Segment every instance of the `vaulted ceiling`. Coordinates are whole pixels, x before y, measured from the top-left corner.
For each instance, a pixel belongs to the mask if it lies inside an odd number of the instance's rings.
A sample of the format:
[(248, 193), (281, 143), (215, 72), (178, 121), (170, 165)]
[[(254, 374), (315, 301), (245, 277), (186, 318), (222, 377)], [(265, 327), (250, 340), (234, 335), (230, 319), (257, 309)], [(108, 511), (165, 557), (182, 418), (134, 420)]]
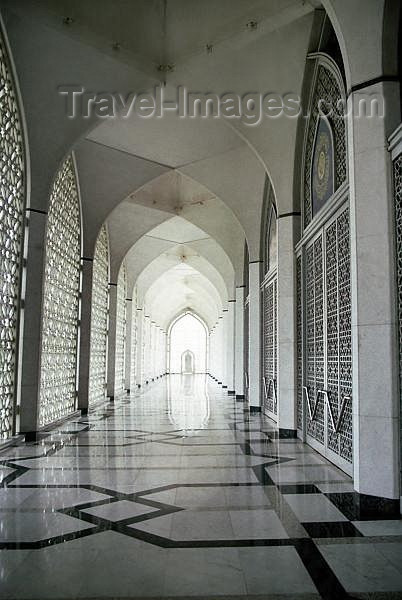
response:
[[(297, 119), (263, 119), (258, 126), (221, 118), (181, 118), (167, 111), (162, 118), (143, 119), (132, 113), (127, 119), (120, 114), (106, 119), (78, 114), (72, 119), (67, 118), (65, 100), (58, 92), (59, 86), (78, 85), (88, 91), (126, 94), (152, 91), (161, 84), (165, 99), (175, 101), (179, 85), (190, 91), (243, 94), (254, 92), (301, 93), (302, 84), (315, 10), (320, 4), (315, 0), (127, 0), (18, 0), (0, 0), (15, 58), (26, 115), (32, 166), (31, 206), (43, 210), (47, 207), (48, 191), (57, 168), (68, 153), (74, 149), (82, 199), (84, 256), (92, 256), (100, 227), (107, 222), (111, 253), (111, 281), (116, 281), (123, 259), (126, 263), (130, 290), (137, 283), (139, 295), (165, 323), (177, 311), (192, 305), (210, 325), (218, 318), (227, 300), (234, 298), (234, 287), (243, 283), (243, 249), (246, 240), (251, 261), (260, 259), (260, 233), (264, 186), (267, 174), (272, 180), (280, 213), (293, 209), (293, 176), (297, 129)], [(162, 289), (170, 290), (162, 304), (154, 294)]]

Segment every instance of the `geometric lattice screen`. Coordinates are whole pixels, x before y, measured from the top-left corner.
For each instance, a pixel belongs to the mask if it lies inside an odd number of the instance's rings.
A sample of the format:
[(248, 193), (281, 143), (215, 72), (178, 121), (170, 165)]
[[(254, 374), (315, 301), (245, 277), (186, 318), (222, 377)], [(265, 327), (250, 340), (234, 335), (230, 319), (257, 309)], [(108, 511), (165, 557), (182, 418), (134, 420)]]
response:
[[(337, 106), (338, 101), (345, 99), (341, 80), (331, 68), (326, 57), (326, 64), (317, 64), (314, 87), (311, 94), (311, 108), (305, 134), (302, 200), (304, 230), (296, 262), (297, 402), (297, 427), (308, 435), (306, 440), (349, 473), (353, 459), (352, 400), (352, 372), (350, 250), (349, 204), (345, 194), (337, 198), (334, 194), (348, 179), (346, 121), (336, 112), (326, 120), (327, 133), (319, 135), (320, 120), (319, 101), (324, 101), (324, 105)], [(314, 205), (313, 201), (320, 192), (322, 201), (332, 209), (320, 222), (314, 218), (323, 205)], [(321, 142), (329, 135), (333, 137), (333, 145)], [(333, 164), (333, 185), (331, 185), (332, 169)]]
[(23, 214), (25, 198), (25, 172), (24, 147), (19, 110), (9, 61), (3, 38), (0, 30), (0, 290), (1, 294), (0, 341), (0, 439), (6, 439), (13, 434), (14, 391), (15, 387), (17, 337), (22, 239), (23, 235)]
[[(394, 199), (396, 244), (397, 294), (397, 303), (399, 341), (399, 365), (400, 387), (400, 414), (401, 440), (402, 438), (402, 153), (393, 161), (394, 195)], [(401, 465), (402, 463), (402, 445), (401, 447)]]
[[(326, 361), (327, 365), (326, 382), (328, 397), (336, 422), (339, 416), (343, 397), (351, 397), (352, 391), (352, 344), (351, 309), (350, 252), (350, 241), (349, 208), (347, 207), (327, 228), (325, 234), (326, 247), (325, 251), (326, 327)], [(353, 459), (352, 428), (352, 406), (349, 400), (345, 405), (339, 433), (334, 432), (329, 420), (327, 418), (327, 444), (329, 449), (347, 461), (351, 463)]]
[(303, 295), (302, 272), (302, 256), (299, 254), (296, 259), (296, 372), (297, 394), (297, 429), (301, 432), (304, 428), (304, 417), (303, 394)]
[(126, 271), (125, 264), (123, 263), (118, 276), (117, 287), (116, 318), (116, 336), (115, 359), (115, 395), (125, 392), (125, 353), (126, 331)]
[[(264, 242), (265, 246), (264, 253), (264, 265), (265, 275), (262, 294), (262, 329), (263, 333), (262, 346), (262, 368), (263, 384), (262, 388), (263, 408), (268, 415), (275, 420), (278, 411), (277, 394), (278, 362), (278, 338), (277, 334), (278, 324), (277, 315), (278, 311), (277, 294), (277, 248), (278, 244), (277, 233), (277, 221), (274, 189), (269, 181), (266, 199), (267, 209), (266, 213)], [(267, 281), (268, 272), (270, 275)]]
[(277, 390), (278, 363), (277, 332), (277, 278), (275, 278), (265, 285), (263, 292), (263, 389), (263, 404), (264, 410), (272, 415), (277, 415), (277, 398), (276, 394)]
[[(326, 390), (335, 422), (339, 419), (343, 398), (351, 396), (352, 390), (351, 292), (350, 281), (350, 251), (349, 210), (347, 206), (338, 216), (328, 223), (322, 235), (307, 247), (304, 274), (306, 283), (305, 290), (305, 327), (306, 331), (305, 344), (305, 381), (310, 397), (316, 406), (315, 420), (311, 420), (306, 414), (307, 434), (349, 463), (352, 463), (352, 406), (350, 400), (345, 404), (339, 430), (335, 433), (329, 418), (328, 408), (319, 394), (320, 390)], [(301, 377), (300, 353), (302, 335), (300, 297), (300, 259), (297, 261), (297, 299), (298, 397), (298, 427), (302, 428)]]
[(108, 233), (105, 225), (103, 225), (100, 231), (95, 247), (93, 266), (92, 301), (91, 312), (90, 353), (89, 388), (89, 404), (92, 404), (105, 398), (106, 390), (107, 364), (108, 307), (109, 261), (109, 254)]
[(73, 161), (69, 156), (60, 169), (52, 187), (47, 222), (42, 327), (40, 403), (39, 421), (41, 426), (48, 424), (67, 415), (75, 410), (76, 398), (76, 379), (80, 278), (80, 210), (77, 185)]
[(311, 175), (315, 138), (320, 112), (319, 108), (321, 102), (324, 106), (334, 106), (334, 115), (328, 117), (334, 139), (334, 190), (338, 189), (347, 179), (347, 157), (346, 120), (343, 115), (336, 112), (338, 106), (342, 106), (343, 94), (333, 73), (323, 65), (319, 65), (317, 71), (314, 91), (312, 97), (310, 114), (307, 127), (305, 142), (303, 200), (304, 227), (308, 226), (313, 219), (312, 194), (311, 183), (312, 179)]

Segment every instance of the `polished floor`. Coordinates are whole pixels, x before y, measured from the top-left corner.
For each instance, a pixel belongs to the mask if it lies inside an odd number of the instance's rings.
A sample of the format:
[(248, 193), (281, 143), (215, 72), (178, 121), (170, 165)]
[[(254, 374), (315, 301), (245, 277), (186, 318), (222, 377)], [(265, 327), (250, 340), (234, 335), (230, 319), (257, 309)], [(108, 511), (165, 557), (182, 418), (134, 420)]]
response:
[(202, 376), (174, 376), (149, 385), (145, 391), (96, 408), (88, 416), (72, 420), (42, 436), (39, 442), (13, 446), (0, 453), (0, 599), (99, 599), (158, 598), (225, 599), (402, 598), (402, 520), (354, 521), (349, 500), (353, 489), (351, 479), (298, 440), (280, 439), (273, 423), (260, 414), (249, 414), (242, 403), (227, 395), (218, 385)]

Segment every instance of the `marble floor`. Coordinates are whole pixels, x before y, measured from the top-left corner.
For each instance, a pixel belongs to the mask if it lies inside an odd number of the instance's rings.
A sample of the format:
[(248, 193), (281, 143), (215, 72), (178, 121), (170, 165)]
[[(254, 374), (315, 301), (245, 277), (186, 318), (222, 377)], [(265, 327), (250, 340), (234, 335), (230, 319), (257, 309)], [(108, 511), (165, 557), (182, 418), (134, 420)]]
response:
[(174, 376), (151, 384), (143, 391), (97, 407), (84, 417), (71, 420), (41, 436), (39, 442), (15, 445), (0, 452), (0, 598), (41, 600), (159, 598), (228, 599), (402, 598), (402, 520), (355, 520), (351, 506), (353, 487), (350, 478), (298, 440), (280, 439), (273, 423), (259, 413), (252, 414), (214, 382), (201, 376)]

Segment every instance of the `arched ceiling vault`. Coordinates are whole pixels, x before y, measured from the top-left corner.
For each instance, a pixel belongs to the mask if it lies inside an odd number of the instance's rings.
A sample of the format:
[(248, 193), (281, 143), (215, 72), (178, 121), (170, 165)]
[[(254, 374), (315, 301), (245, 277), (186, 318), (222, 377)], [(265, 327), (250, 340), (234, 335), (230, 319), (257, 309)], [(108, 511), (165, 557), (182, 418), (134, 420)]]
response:
[[(167, 248), (169, 243), (192, 242), (199, 252), (212, 254), (213, 248), (211, 240), (216, 240), (215, 248), (221, 248), (217, 253), (217, 262), (221, 262), (221, 271), (230, 272), (229, 263), (234, 270), (236, 281), (242, 284), (243, 268), (244, 232), (239, 222), (228, 207), (204, 186), (175, 171), (171, 171), (152, 180), (133, 192), (111, 212), (107, 220), (111, 251), (111, 277), (115, 278), (123, 258), (132, 256), (132, 249), (138, 248), (136, 245), (145, 235), (159, 239), (159, 243), (154, 246), (163, 249)], [(233, 287), (233, 281), (227, 280), (227, 285)], [(153, 235), (152, 231), (159, 225), (159, 230)]]
[[(209, 279), (189, 265), (181, 264), (164, 271), (148, 288), (144, 297), (144, 312), (160, 326), (166, 330), (173, 317), (181, 311), (189, 309), (194, 311), (200, 315), (211, 329), (221, 315), (223, 307), (221, 298), (217, 289)], [(138, 284), (142, 286), (141, 275)], [(163, 289), (163, 295), (160, 294)]]
[(214, 287), (218, 294), (220, 303), (223, 307), (229, 299), (226, 286), (222, 277), (212, 264), (202, 257), (191, 252), (191, 248), (183, 246), (178, 246), (172, 252), (161, 255), (148, 264), (146, 268), (141, 273), (136, 281), (137, 297), (137, 302), (141, 303), (150, 288), (159, 277), (165, 273), (177, 267), (177, 272), (185, 272), (186, 268), (190, 269), (206, 278)]
[(199, 312), (211, 328), (216, 322), (234, 291), (234, 272), (232, 264), (224, 251), (215, 240), (206, 235), (204, 231), (180, 217), (172, 217), (171, 219), (153, 229), (133, 246), (125, 259), (128, 276), (128, 294), (136, 286), (137, 307), (144, 307), (146, 313), (159, 325), (165, 328), (174, 315), (183, 310), (189, 309)]
[(149, 266), (147, 273), (151, 273), (156, 269), (169, 268), (175, 264), (186, 262), (201, 272), (209, 271), (221, 293), (223, 300), (233, 298), (235, 281), (235, 273), (232, 263), (222, 247), (202, 230), (180, 217), (173, 217), (150, 231), (131, 247), (125, 258), (128, 276), (128, 290), (130, 295), (139, 275)]
[[(60, 85), (79, 85), (87, 91), (127, 94), (149, 91), (165, 81), (165, 99), (175, 100), (177, 86), (184, 86), (190, 91), (245, 94), (274, 92), (282, 96), (290, 92), (301, 96), (306, 57), (310, 48), (314, 11), (322, 5), (318, 0), (205, 0), (135, 0), (128, 2), (65, 0), (0, 0), (0, 4), (19, 80), (26, 119), (31, 163), (31, 208), (46, 210), (52, 181), (62, 160), (73, 148), (76, 152), (82, 195), (85, 245), (92, 248), (101, 225), (115, 208), (116, 236), (111, 222), (114, 261), (117, 265), (135, 241), (172, 214), (179, 214), (200, 226), (220, 243), (232, 261), (238, 278), (237, 259), (207, 224), (217, 198), (234, 217), (226, 222), (232, 227), (235, 219), (246, 236), (251, 260), (260, 259), (259, 227), (265, 174), (269, 174), (275, 190), (279, 214), (293, 210), (295, 153), (298, 121), (286, 116), (274, 119), (263, 118), (258, 125), (250, 126), (240, 120), (173, 118), (167, 115), (160, 119), (120, 118), (106, 120), (78, 113), (74, 119), (67, 118), (65, 100), (58, 91)], [(398, 1), (321, 0), (337, 32), (344, 58), (348, 88), (387, 74), (396, 74), (396, 56), (387, 60), (383, 50), (390, 47), (384, 38), (383, 25), (386, 8)], [(159, 178), (176, 179), (178, 175), (191, 179), (193, 188), (201, 185), (213, 196), (205, 198), (204, 208), (185, 202), (180, 213), (168, 211), (166, 205), (152, 209), (141, 200), (140, 189)], [(159, 65), (173, 65), (173, 71), (167, 74), (158, 70)], [(361, 24), (361, 34), (356, 35), (356, 22)], [(251, 20), (257, 22), (257, 27), (246, 27)], [(127, 232), (124, 221), (130, 224)]]
[[(135, 220), (147, 221), (149, 229), (163, 221), (166, 207), (146, 214), (138, 197), (135, 212), (130, 206), (129, 195), (153, 180), (173, 172), (202, 186), (222, 202), (235, 217), (247, 237), (251, 260), (259, 258), (259, 225), (265, 176), (268, 170), (277, 193), (280, 210), (288, 211), (293, 199), (291, 190), (297, 122), (289, 118), (263, 119), (257, 128), (237, 123), (228, 124), (224, 119), (178, 119), (164, 115), (162, 119), (118, 118), (104, 120), (79, 114), (73, 119), (67, 119), (65, 101), (58, 92), (59, 85), (80, 85), (87, 91), (127, 94), (150, 90), (167, 78), (166, 97), (176, 92), (176, 85), (185, 86), (190, 91), (212, 92), (218, 95), (230, 91), (240, 95), (251, 92), (300, 93), (316, 0), (223, 0), (217, 4), (214, 0), (168, 0), (167, 22), (161, 21), (164, 2), (141, 0), (118, 4), (105, 0), (94, 3), (77, 0), (1, 1), (19, 76), (26, 114), (32, 162), (32, 208), (46, 209), (51, 181), (61, 161), (73, 148), (76, 153), (82, 192), (85, 240), (93, 244), (102, 222), (118, 204), (122, 220), (131, 210)], [(195, 223), (199, 208), (186, 204), (179, 213)], [(174, 63), (174, 71), (165, 77), (158, 70), (158, 65)], [(208, 210), (198, 218), (206, 221), (214, 198), (206, 198)], [(166, 32), (164, 47), (158, 50), (158, 40), (164, 27)], [(248, 29), (245, 24), (256, 19), (259, 26)], [(211, 232), (236, 264), (222, 240)], [(65, 16), (72, 16), (68, 26), (63, 23)], [(212, 52), (205, 51), (208, 44), (212, 46)]]

